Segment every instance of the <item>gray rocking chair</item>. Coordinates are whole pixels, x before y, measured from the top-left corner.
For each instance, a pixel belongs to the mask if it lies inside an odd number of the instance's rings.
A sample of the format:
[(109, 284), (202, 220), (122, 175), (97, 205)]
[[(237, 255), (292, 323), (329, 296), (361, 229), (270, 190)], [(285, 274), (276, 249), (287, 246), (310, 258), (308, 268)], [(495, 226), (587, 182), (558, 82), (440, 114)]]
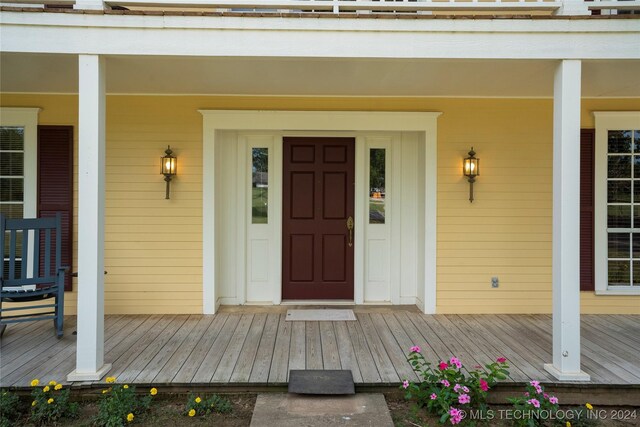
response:
[[(16, 219), (8, 219), (0, 214), (0, 259), (3, 263), (0, 273), (0, 338), (4, 332), (7, 324), (30, 321), (45, 320), (53, 320), (57, 337), (63, 337), (63, 318), (65, 273), (68, 268), (61, 265), (62, 255), (62, 233), (61, 216), (59, 212), (54, 218)], [(13, 303), (10, 308), (5, 306), (7, 302)], [(50, 299), (55, 300), (51, 304)]]

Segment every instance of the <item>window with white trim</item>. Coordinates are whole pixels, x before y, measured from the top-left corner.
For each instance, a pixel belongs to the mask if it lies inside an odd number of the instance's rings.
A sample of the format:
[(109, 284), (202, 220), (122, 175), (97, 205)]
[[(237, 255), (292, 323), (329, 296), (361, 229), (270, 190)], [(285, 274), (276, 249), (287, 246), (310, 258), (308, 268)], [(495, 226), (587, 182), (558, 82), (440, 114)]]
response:
[[(1, 107), (0, 112), (0, 213), (10, 218), (36, 217), (37, 178), (37, 138), (38, 108), (21, 108)], [(21, 254), (22, 242), (22, 236), (18, 236), (16, 252)], [(3, 261), (3, 267), (6, 271), (8, 263)], [(33, 236), (29, 236), (30, 242), (32, 242)], [(4, 252), (9, 253), (7, 246)], [(30, 243), (29, 247), (34, 247)]]
[(640, 113), (627, 113), (604, 112), (596, 114), (595, 221), (595, 276), (596, 292), (613, 294), (640, 293)]

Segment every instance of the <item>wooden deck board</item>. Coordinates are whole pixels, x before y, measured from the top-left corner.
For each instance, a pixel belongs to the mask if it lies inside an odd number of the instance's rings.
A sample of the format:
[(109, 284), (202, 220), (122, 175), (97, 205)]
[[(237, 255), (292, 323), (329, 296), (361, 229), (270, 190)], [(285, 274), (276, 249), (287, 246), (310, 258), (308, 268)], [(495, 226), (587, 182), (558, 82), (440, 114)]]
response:
[(340, 359), (334, 327), (332, 322), (319, 322), (322, 349), (323, 369), (328, 370), (340, 370), (341, 366)]
[(260, 313), (255, 315), (249, 330), (237, 362), (230, 379), (230, 382), (237, 383), (248, 382), (262, 335), (267, 317), (266, 313)]
[(272, 359), (273, 359), (274, 347), (278, 330), (280, 316), (275, 313), (269, 313), (264, 324), (264, 329), (258, 347), (254, 362), (251, 367), (251, 372), (248, 381), (252, 383), (267, 383), (269, 379), (270, 368)]
[(306, 335), (306, 362), (305, 366), (307, 370), (314, 370), (323, 369), (322, 352), (322, 345), (320, 335), (319, 321), (310, 321), (305, 323)]
[(286, 321), (286, 314), (279, 314), (278, 326), (271, 364), (269, 372), (268, 383), (283, 383), (287, 381), (288, 377), (289, 355), (290, 357), (291, 327), (293, 322)]
[(351, 370), (355, 383), (362, 383), (363, 379), (353, 345), (350, 339), (346, 322), (333, 322), (336, 335), (336, 341), (340, 362), (341, 369), (346, 370)]
[(248, 334), (255, 315), (253, 314), (244, 314), (240, 319), (232, 337), (210, 382), (219, 383), (227, 383), (230, 379), (237, 362), (240, 356), (242, 348)]
[(208, 352), (212, 347), (225, 322), (229, 316), (225, 314), (215, 316), (206, 316), (213, 318), (213, 321), (200, 338), (180, 369), (179, 369), (171, 382), (185, 384), (191, 382), (198, 368), (202, 363)]
[[(424, 315), (414, 310), (363, 310), (357, 312), (357, 322), (288, 322), (283, 311), (263, 310), (254, 307), (249, 311), (235, 310), (208, 316), (199, 315), (105, 316), (105, 362), (114, 364), (109, 376), (117, 376), (120, 383), (171, 385), (243, 384), (279, 385), (287, 382), (289, 369), (350, 369), (357, 384), (398, 384), (404, 378), (416, 379), (406, 359), (410, 346), (419, 345), (425, 358), (434, 363), (457, 355), (467, 368), (492, 362), (499, 356), (508, 357), (511, 367), (511, 381), (524, 382), (534, 379), (549, 382), (556, 382), (543, 368), (543, 364), (551, 362), (551, 317), (547, 315)], [(56, 340), (49, 322), (35, 322), (10, 328), (0, 342), (0, 387), (28, 387), (32, 378), (62, 382), (75, 365), (75, 316), (70, 316), (65, 319), (65, 338)], [(582, 318), (582, 367), (592, 377), (591, 384), (640, 384), (640, 316), (589, 315)]]
[(237, 315), (229, 315), (224, 324), (219, 334), (217, 335), (213, 344), (207, 353), (192, 379), (191, 383), (206, 383), (210, 382), (231, 339), (241, 317)]

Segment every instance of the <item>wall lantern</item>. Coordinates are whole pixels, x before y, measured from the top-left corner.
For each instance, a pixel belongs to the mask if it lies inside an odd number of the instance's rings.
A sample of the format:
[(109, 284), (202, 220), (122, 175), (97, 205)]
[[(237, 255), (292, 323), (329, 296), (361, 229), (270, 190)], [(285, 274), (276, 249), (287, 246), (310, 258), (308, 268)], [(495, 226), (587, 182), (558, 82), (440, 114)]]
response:
[(170, 199), (170, 183), (172, 179), (176, 174), (177, 170), (177, 158), (171, 154), (174, 152), (168, 147), (165, 151), (165, 156), (161, 158), (161, 174), (164, 175), (164, 179), (166, 183), (166, 192), (165, 199)]
[(472, 147), (468, 154), (469, 156), (463, 159), (463, 175), (467, 178), (470, 185), (470, 202), (473, 202), (474, 199), (473, 194), (473, 185), (477, 176), (479, 176), (479, 159), (475, 157), (475, 152)]

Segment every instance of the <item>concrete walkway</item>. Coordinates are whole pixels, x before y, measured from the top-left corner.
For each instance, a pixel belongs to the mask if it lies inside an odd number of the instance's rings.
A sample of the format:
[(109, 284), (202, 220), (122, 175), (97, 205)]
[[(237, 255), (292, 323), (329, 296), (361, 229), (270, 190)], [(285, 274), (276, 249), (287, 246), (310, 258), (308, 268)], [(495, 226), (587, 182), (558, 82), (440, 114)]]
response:
[(274, 393), (258, 394), (250, 427), (304, 427), (345, 426), (360, 426), (393, 427), (393, 423), (383, 394), (358, 394), (346, 396), (334, 396), (330, 397)]

